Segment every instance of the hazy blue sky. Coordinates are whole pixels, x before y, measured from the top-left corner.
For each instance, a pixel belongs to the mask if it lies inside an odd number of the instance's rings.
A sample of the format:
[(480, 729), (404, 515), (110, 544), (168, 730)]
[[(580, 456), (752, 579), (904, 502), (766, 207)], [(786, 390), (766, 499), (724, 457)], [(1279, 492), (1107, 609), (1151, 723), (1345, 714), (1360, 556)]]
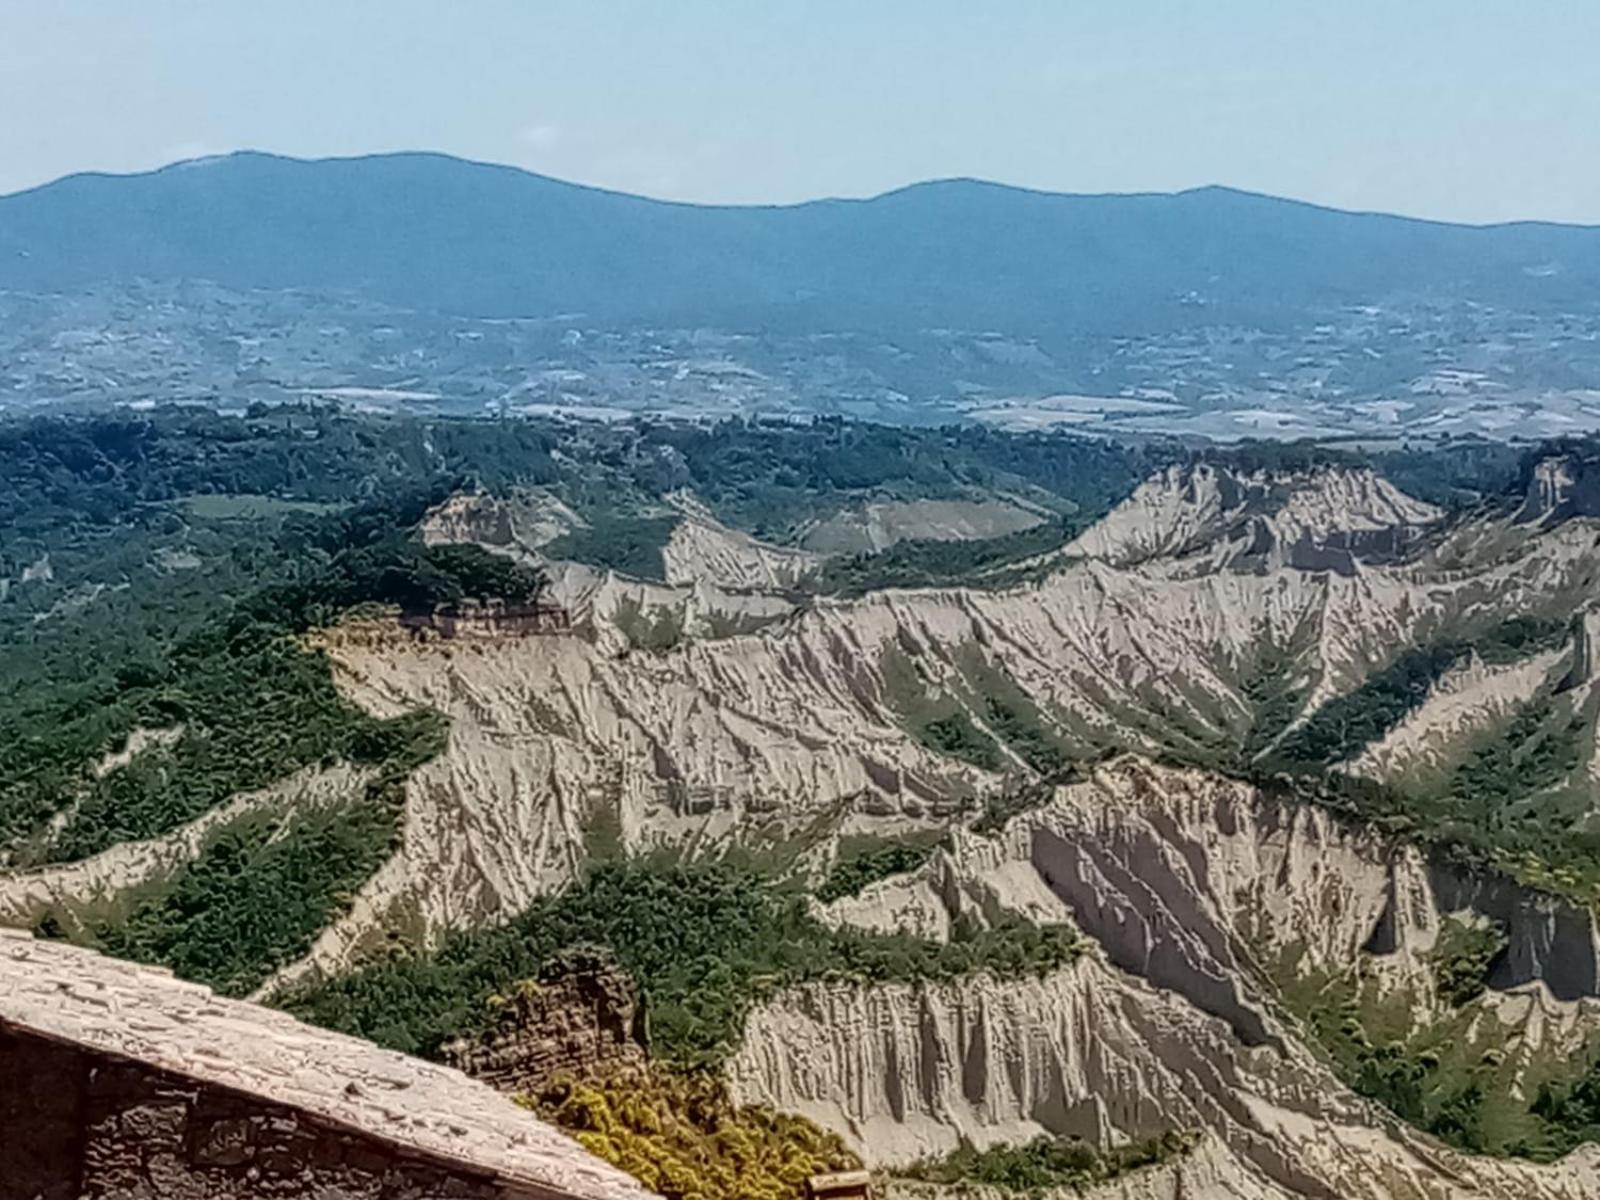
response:
[(0, 192), (86, 169), (124, 171), (243, 146), (308, 156), (420, 147), (515, 164), (566, 178), (672, 198), (743, 203), (873, 193), (919, 179), (963, 174), (1064, 191), (1167, 190), (1213, 182), (1344, 205), (1471, 221), (1532, 217), (1600, 222), (1600, 1), (1586, 0), (666, 0), (436, 0), (0, 0)]

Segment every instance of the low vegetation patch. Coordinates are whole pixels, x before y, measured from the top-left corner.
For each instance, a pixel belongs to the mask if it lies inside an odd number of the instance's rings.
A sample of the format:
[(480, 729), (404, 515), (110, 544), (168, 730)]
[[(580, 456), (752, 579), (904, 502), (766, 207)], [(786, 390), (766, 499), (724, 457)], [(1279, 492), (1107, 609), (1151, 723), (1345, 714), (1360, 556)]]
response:
[[(138, 901), (126, 916), (90, 926), (83, 939), (115, 956), (167, 966), (180, 977), (202, 982), (227, 995), (246, 996), (264, 982), (274, 970), (306, 954), (315, 938), (346, 906), (355, 893), (397, 846), (406, 774), (442, 749), (446, 729), (442, 718), (427, 712), (404, 717), (394, 724), (395, 745), (379, 771), (357, 797), (278, 820), (248, 820), (219, 832), (196, 860), (182, 868), (162, 890)], [(62, 928), (51, 917), (45, 932)]]
[(837, 1137), (803, 1118), (760, 1107), (734, 1105), (722, 1080), (713, 1073), (656, 1070), (628, 1071), (593, 1080), (557, 1079), (536, 1094), (519, 1098), (520, 1102), (570, 1134), (587, 1150), (633, 1176), (666, 1200), (796, 1200), (804, 1194), (804, 1180), (814, 1174), (859, 1168), (859, 1161)]
[[(1527, 1061), (1505, 1055), (1511, 1035), (1489, 1012), (1467, 1000), (1451, 1014), (1418, 1024), (1420, 997), (1384, 990), (1357, 965), (1347, 971), (1297, 970), (1290, 952), (1274, 971), (1283, 1001), (1327, 1054), (1336, 1073), (1357, 1092), (1382, 1104), (1404, 1120), (1467, 1152), (1550, 1160), (1574, 1146), (1587, 1114), (1584, 1085), (1600, 1073), (1584, 1074), (1587, 1054), (1577, 1063), (1556, 1052)], [(1458, 996), (1480, 985), (1481, 952), (1456, 961), (1460, 971), (1451, 985)]]
[(809, 584), (814, 591), (851, 596), (891, 587), (1011, 587), (1031, 577), (1025, 568), (1027, 561), (1060, 549), (1103, 513), (1098, 510), (1091, 515), (1079, 515), (1047, 521), (1020, 531), (989, 538), (973, 539), (911, 539), (898, 542), (883, 551), (831, 558)]
[[(233, 794), (266, 786), (307, 766), (341, 759), (361, 763), (381, 763), (412, 737), (407, 727), (368, 716), (338, 696), (325, 658), (302, 645), (301, 634), (357, 605), (376, 602), (421, 612), (487, 598), (520, 603), (536, 598), (545, 584), (542, 575), (475, 547), (425, 547), (388, 523), (415, 515), (405, 508), (352, 511), (320, 520), (281, 577), (241, 597), (229, 611), (211, 615), (160, 654), (124, 663), (84, 695), (67, 688), (16, 722), (0, 751), (0, 845), (12, 844), (21, 864), (78, 860), (118, 844), (163, 834), (207, 812)], [(181, 724), (185, 732), (171, 745), (153, 748), (119, 769), (96, 777), (91, 764), (138, 727), (165, 728)], [(72, 817), (47, 839), (37, 832), (50, 815), (72, 808)]]
[(636, 516), (596, 509), (588, 513), (588, 524), (567, 531), (545, 545), (542, 550), (547, 557), (558, 560), (569, 559), (643, 579), (664, 582), (665, 570), (662, 553), (679, 518), (674, 515)]
[(1594, 1064), (1576, 1080), (1568, 1084), (1546, 1082), (1540, 1088), (1530, 1110), (1541, 1122), (1543, 1158), (1560, 1157), (1587, 1142), (1600, 1142), (1600, 1057)]
[(675, 606), (657, 605), (652, 612), (647, 610), (642, 599), (630, 596), (619, 599), (613, 622), (633, 647), (652, 652), (664, 652), (675, 648), (683, 641), (683, 615)]
[(907, 936), (830, 929), (811, 916), (805, 897), (752, 872), (716, 862), (674, 866), (630, 861), (599, 866), (580, 884), (557, 896), (543, 898), (506, 926), (454, 935), (434, 954), (396, 958), (283, 998), (286, 1007), (308, 1020), (411, 1053), (434, 1054), (447, 1039), (479, 1030), (490, 997), (529, 977), (563, 950), (579, 945), (606, 947), (632, 976), (649, 1011), (653, 1052), (679, 1066), (718, 1062), (736, 1040), (752, 1003), (786, 985), (831, 978), (880, 982), (954, 979), (980, 970), (1011, 977), (1045, 973), (1075, 960), (1082, 947), (1069, 926), (1037, 926), (1017, 919), (980, 930), (963, 924), (945, 945)]
[(1368, 677), (1354, 691), (1329, 700), (1279, 746), (1278, 757), (1290, 763), (1323, 766), (1346, 761), (1383, 736), (1425, 700), (1431, 688), (1459, 659), (1463, 650), (1457, 643), (1443, 643), (1402, 652), (1393, 663)]
[(1329, 700), (1281, 743), (1274, 758), (1286, 765), (1325, 766), (1354, 759), (1367, 746), (1380, 739), (1423, 703), (1439, 678), (1475, 651), (1488, 664), (1509, 663), (1560, 644), (1568, 631), (1564, 623), (1521, 616), (1505, 622), (1471, 639), (1445, 639), (1401, 653), (1392, 663), (1369, 676), (1354, 691)]
[(1477, 923), (1453, 917), (1444, 921), (1436, 944), (1429, 957), (1440, 998), (1456, 1008), (1475, 999), (1485, 991), (1491, 968), (1509, 943), (1503, 926), (1485, 922)]
[(1378, 781), (1339, 773), (1295, 775), (1253, 770), (1242, 775), (1267, 795), (1283, 801), (1317, 805), (1389, 837), (1416, 844), (1465, 869), (1501, 875), (1526, 886), (1584, 904), (1600, 903), (1600, 835), (1581, 826), (1588, 807), (1580, 790), (1547, 792), (1534, 796), (1526, 790), (1532, 779), (1516, 779), (1504, 805), (1471, 811), (1457, 804), (1452, 797), (1415, 795)]
[(1191, 1152), (1198, 1144), (1199, 1136), (1190, 1132), (1171, 1131), (1124, 1145), (1103, 1149), (1081, 1140), (1041, 1136), (1025, 1144), (995, 1146), (981, 1151), (966, 1145), (940, 1158), (923, 1161), (898, 1173), (905, 1178), (950, 1186), (986, 1186), (1025, 1196), (1045, 1196), (1061, 1189), (1081, 1190), (1112, 1181), (1131, 1172), (1168, 1162)]
[(1535, 812), (1526, 801), (1563, 781), (1578, 765), (1581, 757), (1581, 739), (1586, 730), (1579, 719), (1564, 720), (1548, 697), (1539, 697), (1521, 707), (1501, 734), (1479, 748), (1457, 771), (1450, 794), (1451, 815), (1480, 826), (1509, 827), (1519, 823), (1519, 818), (1538, 820), (1549, 810), (1541, 803)]
[(19, 809), (37, 820), (77, 798), (76, 810), (61, 830), (33, 855), (38, 861), (61, 862), (85, 858), (117, 844), (157, 836), (198, 817), (238, 793), (264, 787), (306, 767), (341, 759), (364, 764), (381, 763), (411, 739), (409, 727), (369, 716), (343, 700), (334, 687), (327, 662), (276, 628), (249, 626), (233, 637), (217, 636), (178, 656), (161, 676), (131, 690), (125, 701), (137, 724), (142, 717), (155, 727), (183, 724), (183, 735), (169, 746), (152, 747), (121, 768), (94, 779), (72, 769), (44, 770), (23, 779), (13, 793)]
[(875, 838), (841, 838), (838, 854), (826, 878), (816, 891), (817, 898), (825, 903), (848, 896), (857, 895), (868, 886), (883, 879), (916, 870), (929, 860), (944, 835), (935, 831), (927, 835), (891, 840)]
[(1295, 655), (1272, 642), (1266, 629), (1258, 630), (1257, 652), (1240, 690), (1249, 707), (1249, 723), (1239, 747), (1239, 760), (1248, 764), (1263, 755), (1283, 734), (1299, 713), (1305, 697), (1306, 683)]
[(985, 715), (988, 726), (1020, 757), (1031, 767), (1042, 775), (1049, 775), (1059, 771), (1067, 765), (1070, 758), (1057, 739), (1044, 727), (1031, 703), (1015, 697), (991, 695), (985, 698)]
[(1003, 756), (994, 739), (976, 725), (964, 709), (954, 707), (943, 715), (922, 720), (915, 727), (916, 736), (922, 744), (933, 751), (953, 757), (985, 770), (998, 771), (1004, 764)]

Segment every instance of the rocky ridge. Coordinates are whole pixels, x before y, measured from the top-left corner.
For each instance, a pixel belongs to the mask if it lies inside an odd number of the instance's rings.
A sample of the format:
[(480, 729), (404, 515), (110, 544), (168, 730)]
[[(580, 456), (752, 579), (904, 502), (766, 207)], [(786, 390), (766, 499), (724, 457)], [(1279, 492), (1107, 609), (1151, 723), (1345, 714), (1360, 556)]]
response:
[(1187, 565), (1213, 569), (1248, 564), (1264, 570), (1286, 565), (1311, 570), (1353, 571), (1356, 560), (1397, 555), (1422, 533), (1441, 524), (1444, 514), (1437, 508), (1411, 498), (1368, 468), (1318, 468), (1306, 473), (1242, 472), (1202, 462), (1169, 467), (1137, 488), (1131, 496), (1067, 547), (1070, 552), (1126, 566), (1153, 560), (1198, 560)]

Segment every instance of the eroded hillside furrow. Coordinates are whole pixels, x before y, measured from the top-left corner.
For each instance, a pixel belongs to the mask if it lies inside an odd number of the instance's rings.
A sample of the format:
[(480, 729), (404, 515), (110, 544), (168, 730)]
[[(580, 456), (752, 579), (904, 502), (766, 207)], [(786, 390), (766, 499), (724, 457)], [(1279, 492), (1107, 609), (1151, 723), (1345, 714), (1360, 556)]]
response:
[(976, 913), (994, 905), (1037, 914), (1043, 907), (1036, 886), (1017, 886), (1030, 872), (1119, 967), (1183, 994), (1201, 1008), (1227, 1019), (1249, 1043), (1276, 1042), (1271, 1018), (1252, 978), (1253, 967), (1292, 950), (1301, 969), (1337, 968), (1362, 961), (1395, 986), (1424, 987), (1428, 957), (1446, 916), (1468, 911), (1505, 929), (1507, 946), (1490, 982), (1496, 988), (1542, 987), (1561, 1001), (1600, 998), (1595, 917), (1584, 907), (1495, 876), (1480, 875), (1408, 848), (1317, 808), (1268, 798), (1249, 785), (1199, 771), (1171, 769), (1127, 757), (1098, 768), (1089, 780), (1057, 789), (1053, 801), (1014, 819), (995, 838), (958, 834), (951, 850), (917, 874), (886, 881), (849, 903), (848, 919), (892, 929), (907, 911), (919, 911), (958, 895)]
[[(1560, 518), (1562, 478), (1535, 478), (1538, 517), (1447, 516), (1363, 470), (1242, 471), (1201, 463), (1162, 472), (1072, 544), (1026, 542), (995, 576), (918, 568), (914, 554), (841, 579), (959, 580), (961, 586), (835, 587), (817, 559), (724, 527), (687, 494), (622, 518), (532, 495), (457, 497), (429, 514), (426, 543), (491, 542), (489, 578), (538, 562), (551, 579), (522, 610), (492, 599), (378, 617), (370, 607), (315, 635), (343, 696), (378, 717), (437, 712), (434, 741), (383, 777), (385, 803), (359, 828), (361, 873), (327, 880), (311, 915), (228, 978), (289, 1002), (288, 984), (339, 990), (352, 966), (430, 979), (429, 950), (478, 942), (506, 975), (451, 1009), (407, 1014), (440, 1038), (478, 1002), (548, 964), (545, 921), (599, 876), (667, 856), (729, 858), (814, 892), (784, 892), (815, 938), (804, 972), (773, 976), (764, 957), (719, 1019), (717, 1045), (739, 1097), (812, 1116), (882, 1164), (1051, 1133), (1106, 1144), (1194, 1130), (1194, 1154), (1119, 1187), (1142, 1200), (1575, 1200), (1600, 1193), (1600, 1149), (1541, 1165), (1591, 1136), (1577, 1088), (1600, 1051), (1600, 934), (1584, 898), (1600, 894), (1592, 847), (1600, 796), (1591, 600), (1600, 554), (1592, 521)], [(374, 781), (325, 757), (324, 768), (230, 802), (157, 841), (123, 846), (49, 873), (0, 879), (0, 921), (84, 916), (153, 888), (165, 906), (125, 944), (179, 953), (195, 916), (256, 861), (254, 898), (269, 894), (278, 840), (299, 854), (282, 879), (306, 878), (340, 827), (313, 819)], [(930, 937), (940, 968), (908, 973), (854, 957), (862, 929)], [(688, 998), (728, 960), (714, 954), (678, 981)], [(670, 947), (691, 900), (651, 911)], [(1053, 955), (1029, 972), (1013, 961), (1037, 934)], [(432, 1002), (403, 982), (370, 1010)], [(247, 840), (212, 839), (213, 826), (256, 816)], [(653, 577), (551, 561), (561, 549)]]
[(1536, 654), (1515, 663), (1489, 664), (1474, 654), (1437, 681), (1424, 703), (1369, 746), (1346, 768), (1349, 772), (1396, 784), (1413, 784), (1442, 776), (1457, 764), (1473, 741), (1489, 733), (1550, 682), (1556, 670), (1568, 660), (1569, 651), (1561, 649)]

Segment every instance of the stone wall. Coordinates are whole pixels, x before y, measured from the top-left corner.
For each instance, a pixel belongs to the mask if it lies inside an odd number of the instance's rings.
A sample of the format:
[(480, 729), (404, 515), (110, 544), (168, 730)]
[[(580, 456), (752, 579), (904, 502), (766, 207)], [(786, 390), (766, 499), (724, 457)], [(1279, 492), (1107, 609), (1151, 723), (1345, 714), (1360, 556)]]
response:
[(645, 1064), (645, 1035), (643, 1013), (628, 975), (604, 954), (579, 951), (550, 966), (537, 980), (521, 984), (502, 1000), (495, 1024), (478, 1038), (455, 1042), (445, 1048), (446, 1058), (453, 1066), (507, 1094), (535, 1092), (555, 1075), (591, 1076)]
[(642, 1200), (649, 1195), (636, 1179), (585, 1151), (578, 1143), (496, 1091), (453, 1070), (302, 1022), (281, 1011), (223, 997), (164, 971), (0, 927), (0, 1200), (229, 1200), (246, 1197), (330, 1200)]
[(493, 1175), (466, 1165), (433, 1159), (270, 1101), (195, 1081), (132, 1061), (121, 1061), (13, 1029), (0, 1020), (0, 1200), (241, 1200), (263, 1197), (315, 1197), (319, 1200), (422, 1200), (437, 1197), (482, 1200), (543, 1194), (519, 1188), (510, 1192)]

